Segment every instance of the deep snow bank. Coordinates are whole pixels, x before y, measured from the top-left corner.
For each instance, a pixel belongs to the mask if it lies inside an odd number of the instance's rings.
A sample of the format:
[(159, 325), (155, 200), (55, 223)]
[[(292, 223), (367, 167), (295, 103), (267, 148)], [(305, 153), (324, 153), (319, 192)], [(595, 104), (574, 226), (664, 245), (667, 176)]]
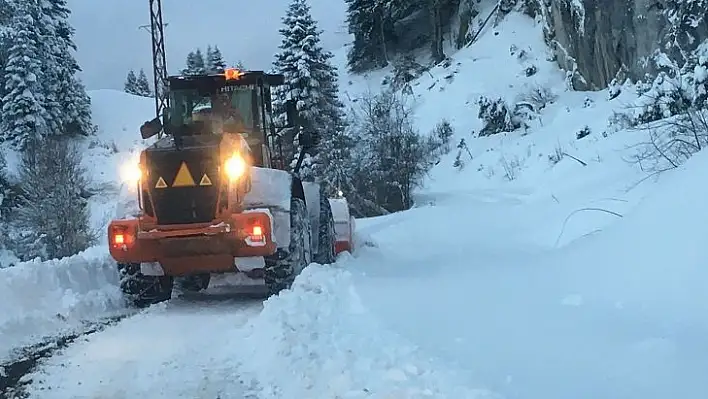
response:
[(381, 328), (360, 301), (351, 281), (349, 272), (342, 269), (349, 263), (349, 259), (340, 259), (338, 267), (313, 264), (297, 278), (292, 288), (266, 301), (262, 313), (246, 325), (237, 339), (235, 358), (242, 359), (238, 373), (248, 386), (250, 380), (257, 381), (260, 398), (434, 398), (474, 398), (491, 396), (486, 391), (470, 389), (458, 384), (430, 360), (422, 357), (416, 348)]
[[(360, 235), (368, 235), (378, 248), (358, 252), (356, 265), (349, 265), (361, 301), (392, 330), (465, 372), (507, 397), (560, 399), (571, 398), (703, 398), (708, 390), (703, 370), (708, 369), (708, 349), (705, 338), (708, 333), (708, 254), (705, 243), (708, 232), (708, 215), (704, 210), (708, 192), (704, 181), (708, 155), (704, 150), (680, 168), (643, 183), (646, 196), (624, 200), (620, 217), (610, 224), (589, 219), (598, 212), (589, 212), (572, 234), (572, 241), (560, 249), (537, 245), (536, 236), (546, 236), (552, 242), (561, 227), (558, 216), (565, 217), (567, 201), (575, 206), (615, 195), (606, 190), (580, 190), (578, 199), (561, 195), (561, 205), (550, 199), (516, 195), (512, 189), (451, 194), (433, 206), (419, 208), (403, 213), (360, 222)], [(590, 187), (599, 187), (603, 180), (609, 188), (634, 182), (624, 173), (600, 173)], [(594, 206), (614, 210), (608, 201)], [(447, 231), (465, 234), (428, 235)], [(573, 184), (586, 183), (586, 179), (576, 179)]]
[(96, 247), (71, 257), (43, 262), (23, 262), (14, 267), (0, 269), (0, 361), (10, 356), (13, 349), (40, 342), (43, 338), (80, 327), (84, 321), (94, 321), (121, 309), (124, 305), (118, 285), (118, 277), (114, 264), (109, 258), (107, 248)]
[[(617, 302), (624, 307), (633, 306), (657, 317), (695, 321), (696, 315), (708, 313), (708, 253), (705, 249), (708, 236), (708, 214), (705, 210), (705, 204), (708, 199), (708, 189), (705, 184), (705, 171), (708, 167), (708, 152), (701, 151), (681, 167), (663, 174), (651, 193), (620, 221), (599, 235), (578, 242), (559, 255), (566, 257), (565, 268), (570, 280), (582, 285), (586, 299), (594, 298)], [(568, 263), (568, 255), (574, 260)], [(702, 324), (708, 328), (708, 321)]]

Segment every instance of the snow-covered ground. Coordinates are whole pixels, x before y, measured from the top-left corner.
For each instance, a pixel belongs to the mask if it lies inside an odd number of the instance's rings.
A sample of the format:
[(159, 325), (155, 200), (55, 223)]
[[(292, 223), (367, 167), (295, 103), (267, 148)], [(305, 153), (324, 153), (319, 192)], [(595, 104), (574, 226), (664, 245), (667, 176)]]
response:
[[(420, 345), (425, 352), (446, 359), (446, 363), (508, 398), (625, 398), (706, 397), (708, 384), (702, 375), (708, 364), (708, 322), (704, 316), (708, 306), (706, 290), (708, 255), (702, 249), (708, 220), (700, 205), (707, 194), (701, 183), (703, 172), (708, 165), (708, 154), (700, 154), (682, 169), (664, 175), (661, 182), (635, 208), (626, 210), (623, 218), (591, 236), (579, 239), (562, 249), (551, 250), (553, 239), (540, 246), (538, 236), (549, 236), (561, 229), (549, 212), (551, 205), (517, 196), (510, 206), (509, 191), (458, 194), (444, 204), (414, 210), (404, 217), (400, 215), (359, 222), (360, 233), (378, 246), (361, 251), (352, 270), (357, 291), (365, 307), (371, 308), (385, 325)], [(595, 222), (586, 229), (596, 229)]]
[[(708, 154), (701, 153), (678, 169), (638, 183), (647, 175), (624, 160), (633, 153), (629, 146), (642, 140), (646, 132), (618, 131), (606, 125), (609, 115), (635, 99), (630, 87), (610, 102), (607, 92), (583, 93), (565, 91), (564, 75), (546, 58), (539, 27), (523, 15), (511, 14), (498, 29), (490, 28), (474, 45), (455, 54), (450, 68), (435, 68), (413, 84), (417, 125), (425, 133), (444, 117), (457, 129), (453, 144), (465, 137), (472, 155), (461, 154), (466, 165), (460, 172), (452, 166), (456, 151), (449, 153), (434, 170), (417, 197), (417, 207), (407, 212), (357, 221), (358, 250), (332, 266), (311, 265), (291, 289), (265, 302), (219, 295), (175, 300), (153, 307), (67, 348), (31, 375), (30, 397), (132, 397), (149, 392), (151, 397), (292, 398), (455, 398), (502, 397), (518, 399), (593, 398), (615, 399), (706, 398), (708, 383), (701, 375), (708, 366), (708, 292), (708, 257), (701, 248), (708, 229), (703, 172), (708, 166)], [(78, 314), (97, 316), (114, 305), (115, 276), (99, 262), (93, 266), (90, 286), (42, 273), (46, 264), (24, 265), (25, 287), (38, 281), (38, 306), (27, 300), (28, 289), (13, 283), (0, 292), (10, 318), (0, 312), (0, 346), (24, 330), (3, 329), (1, 321), (22, 318), (39, 308), (34, 326), (45, 316), (60, 312), (67, 288), (78, 294), (68, 295)], [(115, 185), (118, 162), (131, 156), (140, 123), (151, 116), (151, 102), (108, 91), (92, 92), (104, 148), (96, 145), (88, 157), (103, 182), (114, 189), (94, 202), (94, 223), (101, 223), (101, 214), (113, 212), (120, 187)], [(480, 128), (475, 101), (481, 95), (514, 100), (537, 84), (558, 94), (524, 136), (520, 131), (479, 139), (469, 133)], [(346, 98), (355, 98), (368, 90), (376, 91), (385, 71), (366, 77), (341, 76)], [(586, 124), (593, 133), (579, 140), (575, 135)], [(532, 62), (539, 72), (527, 78), (523, 69)], [(525, 49), (526, 59), (517, 59), (518, 49)], [(11, 272), (1, 270), (0, 282)], [(110, 151), (114, 139), (119, 153)]]

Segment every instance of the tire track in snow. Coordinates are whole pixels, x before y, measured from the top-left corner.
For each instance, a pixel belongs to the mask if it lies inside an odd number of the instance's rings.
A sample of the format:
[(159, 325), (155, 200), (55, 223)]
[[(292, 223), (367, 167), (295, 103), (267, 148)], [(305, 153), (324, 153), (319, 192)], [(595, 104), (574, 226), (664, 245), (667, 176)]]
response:
[(75, 342), (60, 353), (48, 359), (27, 377), (32, 382), (26, 386), (27, 398), (140, 398), (148, 391), (151, 399), (189, 397), (220, 398), (243, 398), (248, 389), (241, 384), (232, 363), (221, 361), (221, 352), (233, 345), (239, 345), (236, 332), (246, 322), (260, 313), (264, 295), (253, 293), (208, 292), (204, 294), (190, 294), (151, 307), (109, 328)]
[(117, 316), (109, 317), (103, 320), (97, 322), (87, 323), (86, 327), (80, 331), (55, 337), (34, 345), (19, 349), (20, 356), (16, 359), (4, 364), (0, 364), (0, 397), (5, 398), (24, 398), (28, 396), (25, 390), (27, 384), (31, 383), (31, 379), (27, 378), (45, 360), (51, 357), (57, 352), (67, 347), (80, 338), (96, 333), (116, 324), (125, 318), (130, 316), (130, 313)]

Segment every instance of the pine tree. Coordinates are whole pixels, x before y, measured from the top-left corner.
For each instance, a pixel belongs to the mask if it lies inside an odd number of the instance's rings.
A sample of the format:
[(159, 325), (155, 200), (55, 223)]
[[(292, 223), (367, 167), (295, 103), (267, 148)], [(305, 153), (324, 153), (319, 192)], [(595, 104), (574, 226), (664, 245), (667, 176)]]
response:
[(31, 3), (27, 2), (20, 5), (11, 23), (13, 45), (8, 50), (8, 58), (4, 71), (5, 87), (7, 93), (2, 100), (2, 141), (9, 141), (17, 148), (24, 148), (28, 140), (48, 134), (50, 115), (44, 106), (45, 102), (41, 78), (42, 74), (42, 62), (40, 55), (42, 38), (32, 13)]
[(386, 5), (384, 0), (346, 0), (348, 5), (347, 18), (349, 33), (354, 36), (354, 41), (347, 55), (349, 70), (358, 73), (387, 66), (388, 62), (386, 44), (386, 39), (384, 35), (385, 13)]
[(77, 78), (73, 78), (67, 92), (67, 98), (74, 99), (66, 104), (66, 108), (67, 122), (65, 122), (63, 131), (67, 134), (72, 135), (78, 134), (87, 135), (95, 132), (95, 126), (92, 122), (91, 105), (91, 100), (87, 93), (84, 84)]
[[(286, 100), (296, 101), (302, 131), (311, 137), (316, 145), (306, 157), (307, 162), (301, 176), (309, 180), (316, 179), (324, 182), (327, 175), (325, 165), (321, 163), (318, 145), (341, 133), (344, 126), (342, 104), (338, 98), (337, 72), (330, 62), (333, 55), (323, 50), (320, 44), (320, 32), (316, 22), (312, 17), (306, 0), (293, 0), (289, 6), (286, 16), (282, 19), (284, 27), (280, 29), (282, 41), (279, 47), (281, 51), (275, 57), (274, 70), (284, 75), (286, 84), (275, 91), (274, 106), (280, 120), (284, 120)], [(283, 146), (289, 151), (291, 159), (296, 159), (299, 155), (299, 147), (296, 135), (290, 132), (290, 146), (286, 141)]]
[[(16, 12), (16, 6), (14, 0), (0, 0), (0, 25), (3, 29), (0, 29), (0, 71), (3, 71), (7, 63), (9, 49), (14, 43), (14, 36), (11, 28), (10, 27), (12, 23), (12, 19)], [(4, 84), (0, 84), (0, 100), (9, 92)], [(2, 114), (0, 111), (0, 122), (2, 119)]]
[(146, 75), (144, 70), (140, 69), (138, 76), (136, 80), (136, 94), (140, 96), (147, 97), (151, 97), (152, 93), (149, 82)]
[(50, 126), (52, 134), (87, 135), (94, 129), (91, 120), (91, 102), (83, 84), (75, 74), (81, 70), (72, 52), (76, 50), (76, 46), (73, 40), (74, 30), (69, 21), (70, 11), (67, 6), (66, 0), (44, 0), (39, 2), (38, 19), (42, 21), (41, 28), (44, 36), (42, 43), (46, 56), (43, 70), (45, 75), (43, 81), (45, 93), (45, 106), (51, 115)]
[(226, 67), (226, 63), (223, 59), (223, 57), (217, 45), (213, 47), (209, 46), (207, 48), (207, 69), (209, 73), (223, 73)]
[(182, 70), (182, 75), (189, 76), (205, 74), (206, 70), (204, 57), (200, 49), (189, 53), (187, 57), (186, 64), (186, 68)]
[(127, 75), (126, 81), (124, 85), (124, 90), (125, 92), (130, 94), (137, 95), (138, 94), (137, 83), (137, 78), (135, 72), (132, 70), (130, 70)]

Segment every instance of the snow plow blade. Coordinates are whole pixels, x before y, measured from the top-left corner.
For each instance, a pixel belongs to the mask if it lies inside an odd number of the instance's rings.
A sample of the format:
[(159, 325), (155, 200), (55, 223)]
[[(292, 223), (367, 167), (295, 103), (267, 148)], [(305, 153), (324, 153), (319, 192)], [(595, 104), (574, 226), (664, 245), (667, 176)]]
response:
[(112, 220), (108, 228), (109, 248), (111, 256), (119, 263), (159, 263), (165, 275), (178, 276), (198, 273), (231, 272), (235, 270), (235, 259), (242, 257), (262, 257), (274, 254), (277, 248), (272, 232), (272, 218), (268, 210), (256, 210), (245, 213), (233, 214), (225, 220), (199, 225), (187, 225), (153, 226), (147, 227), (141, 219)]
[(353, 240), (355, 228), (355, 219), (350, 213), (348, 203), (345, 198), (331, 198), (329, 199), (335, 226), (335, 235), (336, 239), (335, 244), (335, 252), (338, 254), (347, 251), (351, 252), (353, 250), (354, 244)]

